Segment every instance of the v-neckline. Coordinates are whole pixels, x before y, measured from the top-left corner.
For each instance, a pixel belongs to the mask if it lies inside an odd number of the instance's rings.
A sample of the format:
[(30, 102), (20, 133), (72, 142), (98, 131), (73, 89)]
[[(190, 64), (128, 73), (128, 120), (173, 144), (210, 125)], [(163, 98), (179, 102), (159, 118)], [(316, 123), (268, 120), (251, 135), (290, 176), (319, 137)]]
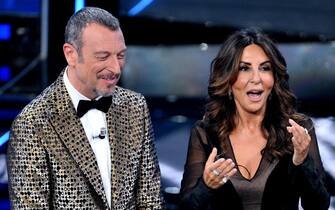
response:
[(262, 163), (263, 163), (264, 155), (265, 154), (261, 155), (261, 159), (258, 164), (258, 166), (254, 175), (249, 179), (244, 176), (243, 175), (240, 170), (238, 166), (238, 164), (237, 160), (235, 156), (234, 149), (232, 145), (230, 137), (228, 137), (229, 146), (230, 148), (230, 152), (232, 153), (232, 157), (234, 162), (236, 166), (237, 171), (243, 179), (249, 182), (252, 182), (253, 181), (255, 177), (257, 177), (258, 174)]

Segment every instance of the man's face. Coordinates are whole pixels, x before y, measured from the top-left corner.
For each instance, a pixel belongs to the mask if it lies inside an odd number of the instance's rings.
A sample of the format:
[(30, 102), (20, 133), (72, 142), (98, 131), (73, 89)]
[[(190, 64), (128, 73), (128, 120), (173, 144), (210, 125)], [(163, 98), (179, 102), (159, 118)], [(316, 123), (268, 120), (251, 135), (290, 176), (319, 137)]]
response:
[(106, 96), (111, 95), (119, 79), (125, 63), (125, 58), (126, 48), (124, 38), (121, 30), (120, 29), (113, 31), (99, 24), (92, 23), (83, 29), (82, 38), (82, 48), (80, 53), (70, 44), (64, 44), (63, 49), (69, 65), (68, 70), (68, 76), (71, 83), (80, 93), (91, 99), (101, 96)]

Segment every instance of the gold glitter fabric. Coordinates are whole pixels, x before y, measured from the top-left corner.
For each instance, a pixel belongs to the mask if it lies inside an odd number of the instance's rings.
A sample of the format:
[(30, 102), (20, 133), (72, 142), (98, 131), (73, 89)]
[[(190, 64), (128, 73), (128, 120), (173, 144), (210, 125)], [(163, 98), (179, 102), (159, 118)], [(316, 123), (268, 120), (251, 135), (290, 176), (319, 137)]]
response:
[[(109, 209), (96, 159), (86, 136), (80, 120), (76, 115), (74, 107), (63, 82), (64, 70), (56, 81), (25, 107), (13, 123), (8, 146), (9, 191), (12, 209)], [(154, 145), (151, 121), (145, 100), (142, 95), (116, 86), (113, 96), (113, 102), (106, 115), (111, 152), (112, 198), (112, 209), (162, 209), (162, 200), (160, 181), (160, 172)]]

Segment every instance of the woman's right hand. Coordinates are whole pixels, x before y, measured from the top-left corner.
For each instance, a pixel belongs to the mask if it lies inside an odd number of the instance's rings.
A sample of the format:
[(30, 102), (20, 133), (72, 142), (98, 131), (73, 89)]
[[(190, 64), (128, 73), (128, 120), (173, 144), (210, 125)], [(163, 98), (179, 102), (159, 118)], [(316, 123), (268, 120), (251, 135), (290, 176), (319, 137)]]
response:
[(234, 163), (231, 159), (227, 159), (221, 158), (215, 161), (215, 159), (217, 155), (217, 150), (218, 149), (214, 148), (213, 149), (207, 160), (203, 174), (203, 179), (205, 183), (209, 188), (216, 189), (220, 187), (227, 182), (227, 180), (237, 172), (237, 170)]

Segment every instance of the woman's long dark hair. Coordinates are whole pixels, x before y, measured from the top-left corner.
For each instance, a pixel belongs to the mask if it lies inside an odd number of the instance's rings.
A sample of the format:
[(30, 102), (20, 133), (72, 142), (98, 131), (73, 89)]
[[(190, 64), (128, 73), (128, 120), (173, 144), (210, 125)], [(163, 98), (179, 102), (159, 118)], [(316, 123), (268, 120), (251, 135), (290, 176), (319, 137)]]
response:
[(272, 157), (280, 157), (292, 153), (292, 146), (289, 135), (286, 129), (290, 117), (300, 123), (304, 118), (296, 112), (296, 98), (290, 90), (288, 81), (289, 77), (286, 67), (286, 61), (271, 39), (270, 39), (258, 29), (246, 29), (236, 32), (229, 37), (223, 44), (217, 55), (211, 64), (211, 69), (209, 81), (208, 92), (209, 96), (204, 119), (205, 124), (210, 133), (215, 134), (223, 149), (226, 149), (228, 137), (235, 127), (236, 107), (234, 100), (229, 94), (231, 86), (236, 80), (239, 72), (238, 68), (241, 56), (245, 47), (252, 44), (256, 44), (263, 49), (272, 64), (274, 80), (274, 87), (268, 100), (265, 115), (262, 124), (263, 133), (267, 134), (268, 141), (266, 146), (262, 153), (267, 150)]

